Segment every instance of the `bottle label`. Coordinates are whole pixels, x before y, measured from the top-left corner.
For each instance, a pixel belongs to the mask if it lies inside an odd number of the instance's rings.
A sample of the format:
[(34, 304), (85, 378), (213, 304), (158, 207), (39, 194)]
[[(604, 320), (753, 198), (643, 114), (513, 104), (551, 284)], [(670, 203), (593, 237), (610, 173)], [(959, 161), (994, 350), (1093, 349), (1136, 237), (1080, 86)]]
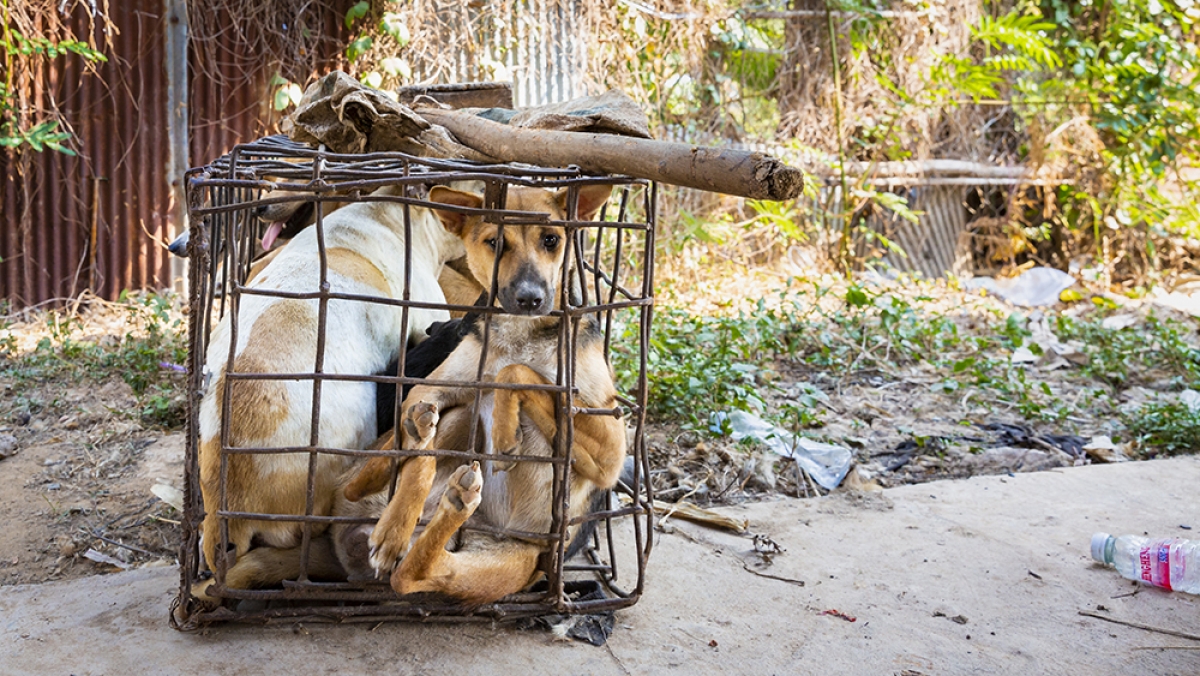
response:
[(1140, 550), (1139, 557), (1140, 579), (1148, 584), (1171, 590), (1170, 556), (1171, 550), (1171, 545), (1175, 543), (1175, 539), (1161, 539), (1152, 541)]

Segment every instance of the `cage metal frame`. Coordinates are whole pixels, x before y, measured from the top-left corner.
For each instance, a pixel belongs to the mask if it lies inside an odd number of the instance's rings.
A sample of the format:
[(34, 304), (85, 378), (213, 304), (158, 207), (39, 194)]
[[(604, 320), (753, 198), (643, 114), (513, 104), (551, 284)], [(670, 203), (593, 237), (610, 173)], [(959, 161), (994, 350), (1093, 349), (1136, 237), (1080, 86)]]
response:
[[(172, 605), (171, 624), (179, 630), (193, 630), (215, 622), (424, 620), (428, 621), (497, 621), (549, 614), (593, 613), (633, 606), (644, 592), (646, 564), (653, 544), (653, 502), (644, 434), (647, 392), (646, 363), (653, 310), (653, 277), (657, 184), (640, 179), (584, 175), (577, 167), (558, 169), (425, 158), (395, 152), (339, 154), (298, 144), (278, 136), (236, 146), (229, 154), (186, 173), (190, 227), (188, 407), (180, 590)], [(482, 392), (502, 388), (546, 390), (561, 396), (552, 456), (506, 456), (515, 462), (548, 462), (554, 465), (550, 531), (531, 534), (471, 524), (463, 528), (552, 543), (543, 560), (546, 584), (485, 605), (469, 607), (458, 601), (426, 595), (399, 596), (384, 582), (317, 582), (307, 578), (313, 523), (372, 523), (377, 519), (313, 514), (317, 455), (481, 458), (472, 451), (400, 449), (400, 434), (391, 450), (324, 448), (319, 439), (321, 384), (328, 380), (393, 383), (397, 386), (395, 419), (400, 421), (400, 387), (413, 382), (475, 389), (469, 448), (474, 449)], [(467, 210), (499, 225), (500, 239), (506, 227), (555, 224), (567, 230), (562, 280), (578, 279), (561, 284), (558, 317), (557, 377), (554, 384), (529, 386), (476, 381), (437, 381), (403, 376), (408, 347), (399, 337), (399, 367), (396, 374), (335, 374), (323, 372), (329, 300), (385, 304), (401, 308), (402, 335), (408, 336), (410, 307), (497, 314), (495, 274), (487, 307), (418, 302), (410, 299), (412, 208), (433, 206), (418, 193), (423, 185), (480, 180), (486, 186), (483, 209)], [(198, 485), (199, 408), (205, 389), (205, 356), (215, 319), (230, 314), (230, 353), (225, 372), (221, 436), (221, 533), (226, 544), (229, 518), (300, 522), (302, 576), (278, 589), (233, 589), (224, 587), (224, 564), (219, 562), (209, 594), (225, 600), (213, 609), (198, 601), (191, 589), (201, 579), (200, 528), (205, 514)], [(323, 223), (326, 202), (386, 201), (402, 205), (406, 245), (404, 290), (400, 299), (331, 292)], [(236, 373), (233, 367), (238, 333), (238, 302), (246, 293), (318, 302), (316, 362), (309, 373)], [(242, 285), (252, 264), (252, 241), (261, 226), (251, 211), (256, 207), (302, 200), (314, 202), (320, 288), (311, 292), (263, 290)], [(567, 520), (573, 417), (576, 413), (623, 416), (634, 432), (626, 454), (633, 459), (633, 482), (617, 486), (629, 501), (622, 507), (613, 491), (608, 491), (602, 510)], [(232, 447), (229, 443), (230, 388), (235, 380), (313, 381), (310, 444), (285, 448)], [(574, 364), (580, 321), (593, 314), (603, 327), (605, 359), (611, 354), (615, 314), (626, 309), (637, 315), (638, 372), (630, 393), (619, 393), (616, 409), (592, 409), (575, 406)], [(226, 460), (233, 453), (292, 453), (309, 455), (305, 515), (283, 515), (232, 512), (227, 509)], [(556, 221), (543, 214), (505, 210), (505, 194), (508, 185), (569, 189), (566, 220)], [(611, 199), (595, 221), (577, 221), (578, 186), (598, 183), (621, 189), (615, 220), (605, 220)], [(613, 520), (631, 519), (636, 576), (631, 590), (618, 586), (618, 543)], [(583, 563), (564, 562), (567, 526), (597, 520)], [(640, 290), (624, 285), (623, 256), (638, 250), (640, 233)], [(383, 196), (370, 193), (383, 186), (404, 186), (402, 196)], [(479, 377), (484, 370), (490, 322), (484, 322)], [(614, 235), (611, 254), (603, 251), (605, 229)], [(590, 574), (609, 595), (596, 594), (597, 586), (579, 578)], [(640, 220), (629, 219), (636, 197), (640, 197)], [(267, 602), (243, 609), (241, 601)]]

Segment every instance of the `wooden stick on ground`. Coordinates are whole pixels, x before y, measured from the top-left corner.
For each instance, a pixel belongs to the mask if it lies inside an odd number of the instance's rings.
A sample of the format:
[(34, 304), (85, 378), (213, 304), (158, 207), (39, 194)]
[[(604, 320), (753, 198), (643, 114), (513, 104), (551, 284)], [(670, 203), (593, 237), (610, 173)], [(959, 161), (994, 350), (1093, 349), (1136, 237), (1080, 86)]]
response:
[(1117, 619), (1094, 612), (1085, 610), (1081, 610), (1077, 612), (1081, 615), (1091, 617), (1113, 623), (1149, 631), (1178, 637), (1196, 641), (1200, 641), (1200, 635), (1192, 634), (1164, 628), (1157, 627), (1136, 622)]
[(465, 145), (503, 162), (519, 162), (550, 167), (578, 166), (586, 172), (633, 176), (685, 187), (745, 197), (783, 201), (798, 197), (804, 189), (804, 172), (766, 154), (725, 148), (704, 148), (681, 143), (658, 141), (617, 135), (518, 128), (489, 121), (464, 112), (422, 107), (415, 111), (428, 121), (446, 128)]
[(659, 524), (665, 523), (671, 516), (716, 528), (723, 529), (743, 534), (748, 528), (748, 522), (723, 515), (697, 506), (691, 503), (681, 500), (674, 503), (667, 503), (655, 500), (653, 504), (655, 511), (662, 514), (659, 518)]

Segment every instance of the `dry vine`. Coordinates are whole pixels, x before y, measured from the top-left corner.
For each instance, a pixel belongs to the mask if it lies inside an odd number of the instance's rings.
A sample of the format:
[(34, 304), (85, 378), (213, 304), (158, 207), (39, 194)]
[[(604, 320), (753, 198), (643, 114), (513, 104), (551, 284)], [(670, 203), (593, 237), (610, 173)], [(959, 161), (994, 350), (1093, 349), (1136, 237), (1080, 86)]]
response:
[[(27, 40), (43, 41), (57, 45), (66, 41), (86, 42), (94, 49), (102, 50), (111, 46), (117, 27), (109, 20), (109, 0), (24, 0), (20, 2), (4, 2), (2, 6), (5, 39), (17, 40), (14, 32)], [(16, 129), (23, 130), (40, 121), (57, 121), (60, 129), (70, 132), (69, 123), (59, 110), (52, 94), (46, 91), (42, 78), (54, 56), (41, 49), (26, 53), (10, 51), (6, 48), (4, 62), (5, 114), (11, 117)], [(84, 73), (95, 74), (96, 63), (83, 59)]]
[(190, 41), (199, 58), (195, 64), (203, 78), (227, 89), (251, 82), (262, 82), (264, 76), (276, 72), (291, 80), (305, 82), (340, 64), (338, 60), (344, 41), (341, 19), (352, 2), (341, 0), (187, 0)]

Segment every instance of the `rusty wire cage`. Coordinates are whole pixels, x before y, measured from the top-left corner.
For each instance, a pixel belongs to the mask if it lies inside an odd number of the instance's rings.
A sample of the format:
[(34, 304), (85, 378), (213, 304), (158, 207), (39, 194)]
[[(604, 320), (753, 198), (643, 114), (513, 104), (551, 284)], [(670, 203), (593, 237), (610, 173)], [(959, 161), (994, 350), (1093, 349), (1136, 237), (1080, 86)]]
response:
[[(419, 158), (399, 153), (340, 155), (271, 137), (238, 146), (229, 154), (187, 173), (190, 229), (188, 426), (180, 590), (172, 611), (172, 625), (186, 630), (221, 621), (503, 620), (557, 613), (591, 613), (631, 606), (642, 594), (652, 537), (649, 468), (643, 433), (647, 392), (646, 367), (652, 307), (656, 185), (630, 178), (588, 176), (573, 168), (552, 169)], [(559, 431), (553, 442), (554, 496), (542, 565), (544, 582), (494, 603), (471, 607), (449, 598), (396, 594), (385, 581), (315, 581), (306, 570), (277, 589), (236, 589), (224, 586), (223, 565), (207, 572), (199, 545), (204, 511), (199, 482), (199, 409), (209, 376), (205, 363), (211, 332), (223, 320), (237, 337), (239, 301), (248, 294), (298, 299), (317, 307), (317, 357), (309, 373), (224, 373), (225, 380), (252, 379), (312, 383), (311, 438), (287, 448), (237, 448), (227, 444), (228, 414), (221, 419), (221, 464), (233, 453), (287, 453), (308, 459), (307, 508), (300, 514), (248, 514), (221, 509), (217, 517), (299, 523), (302, 569), (308, 565), (312, 540), (333, 523), (371, 523), (374, 519), (321, 513), (314, 506), (315, 470), (322, 455), (349, 457), (358, 463), (371, 456), (456, 455), (450, 451), (403, 451), (399, 442), (382, 450), (326, 447), (319, 436), (322, 382), (345, 381), (404, 384), (420, 382), (401, 373), (337, 373), (325, 368), (327, 318), (330, 300), (398, 307), (406, 336), (412, 307), (495, 312), (501, 308), (430, 304), (409, 300), (412, 247), (394, 253), (407, 262), (403, 293), (398, 298), (341, 293), (326, 280), (327, 254), (321, 219), (332, 203), (386, 200), (402, 210), (407, 243), (411, 241), (412, 211), (428, 207), (428, 185), (475, 180), (484, 186), (483, 218), (509, 228), (548, 223), (566, 228), (564, 274), (574, 280), (558, 311), (558, 362), (556, 383), (542, 388), (557, 394)], [(603, 413), (624, 417), (629, 441), (625, 476), (615, 489), (607, 492), (599, 510), (570, 520), (565, 513), (574, 412), (590, 411), (575, 405), (574, 343), (582, 317), (594, 316), (603, 330), (605, 358), (617, 366), (618, 408)], [(301, 200), (314, 205), (319, 260), (311, 261), (321, 282), (313, 289), (273, 291), (246, 285), (264, 224), (255, 215), (261, 206)], [(594, 221), (548, 221), (549, 215), (506, 211), (503, 207), (509, 185), (568, 189), (568, 214), (574, 215), (579, 186), (591, 183), (613, 185), (613, 194)], [(563, 560), (568, 522), (593, 521), (596, 525), (581, 555)], [(193, 587), (212, 575), (207, 594), (219, 601), (202, 603)], [(455, 384), (482, 392), (492, 387), (477, 380)], [(410, 347), (396, 336), (400, 364)], [(375, 195), (375, 189), (395, 185), (399, 194)], [(226, 505), (224, 468), (221, 479), (221, 505)]]

